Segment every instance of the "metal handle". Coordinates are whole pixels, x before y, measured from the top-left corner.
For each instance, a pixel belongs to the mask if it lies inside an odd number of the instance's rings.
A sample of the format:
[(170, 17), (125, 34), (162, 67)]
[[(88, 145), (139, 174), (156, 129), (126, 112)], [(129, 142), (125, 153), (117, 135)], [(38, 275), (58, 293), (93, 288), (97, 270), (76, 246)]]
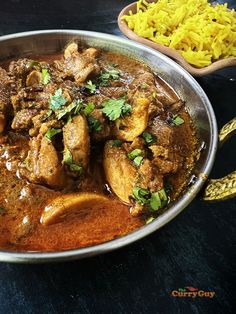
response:
[[(202, 198), (207, 201), (211, 201), (222, 200), (236, 196), (236, 170), (228, 175), (222, 178), (216, 179), (210, 179), (208, 182), (203, 194)], [(236, 117), (230, 121), (225, 125), (224, 125), (220, 131), (219, 136), (219, 142), (221, 146), (228, 138), (236, 132)]]

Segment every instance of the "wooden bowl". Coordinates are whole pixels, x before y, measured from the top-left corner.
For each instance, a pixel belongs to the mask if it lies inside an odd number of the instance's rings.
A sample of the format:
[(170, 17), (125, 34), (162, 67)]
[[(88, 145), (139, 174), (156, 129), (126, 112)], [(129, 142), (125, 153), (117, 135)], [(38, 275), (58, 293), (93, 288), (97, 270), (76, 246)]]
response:
[(139, 36), (132, 31), (128, 26), (126, 22), (121, 18), (125, 15), (129, 15), (129, 11), (136, 13), (136, 2), (134, 2), (124, 8), (120, 13), (118, 17), (118, 24), (121, 31), (124, 35), (130, 39), (150, 47), (172, 58), (177, 62), (190, 73), (195, 76), (200, 76), (204, 75), (209, 74), (217, 70), (227, 67), (236, 65), (236, 57), (231, 57), (226, 59), (222, 59), (214, 62), (208, 66), (202, 68), (198, 68), (193, 66), (186, 61), (175, 49), (169, 48), (161, 44), (156, 43), (148, 39)]

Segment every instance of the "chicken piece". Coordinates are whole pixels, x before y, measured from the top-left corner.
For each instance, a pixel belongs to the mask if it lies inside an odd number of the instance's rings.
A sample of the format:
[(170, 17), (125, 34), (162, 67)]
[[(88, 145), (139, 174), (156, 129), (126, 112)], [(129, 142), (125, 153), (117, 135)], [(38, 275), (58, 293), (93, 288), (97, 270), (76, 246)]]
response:
[(107, 141), (104, 148), (104, 153), (103, 164), (106, 177), (109, 184), (116, 195), (125, 203), (130, 204), (130, 197), (132, 193), (133, 188), (136, 177), (137, 170), (132, 164), (128, 158), (125, 150), (121, 147), (113, 147), (113, 141)]
[(149, 189), (151, 192), (155, 192), (163, 188), (163, 176), (159, 171), (155, 164), (151, 161), (147, 159), (144, 159), (138, 170), (138, 175), (135, 185), (141, 187), (145, 189)]
[(85, 169), (87, 167), (89, 158), (90, 144), (89, 133), (88, 128), (87, 121), (83, 116), (79, 115), (77, 115), (63, 127), (63, 129), (64, 151), (69, 150), (72, 156), (73, 162), (74, 163), (81, 166)]
[(29, 144), (30, 148), (28, 155), (21, 169), (21, 174), (29, 180), (30, 182), (42, 184), (55, 188), (59, 188), (63, 186), (65, 179), (64, 171), (56, 150), (53, 145), (51, 141), (41, 135), (39, 135), (31, 139)]
[(42, 83), (42, 75), (39, 71), (35, 70), (31, 71), (28, 75), (26, 79), (26, 86), (30, 86), (37, 85), (41, 83)]
[(65, 62), (64, 60), (65, 67), (64, 72), (65, 72), (67, 76), (72, 76), (76, 79), (74, 80), (78, 83), (81, 83), (85, 81), (90, 74), (94, 72), (98, 72), (99, 66), (97, 65), (95, 57), (96, 57), (97, 50), (93, 48), (90, 48), (81, 53), (78, 52), (78, 45), (75, 43), (71, 43), (65, 50), (64, 54)]
[(94, 109), (88, 118), (88, 121), (90, 121), (91, 117), (97, 120), (100, 124), (99, 128), (97, 130), (95, 129), (91, 129), (92, 133), (91, 134), (92, 140), (96, 141), (96, 142), (104, 140), (110, 137), (111, 135), (111, 128), (101, 111), (100, 109)]
[(45, 208), (41, 216), (40, 222), (44, 225), (48, 225), (52, 224), (57, 223), (69, 217), (72, 217), (85, 211), (94, 210), (105, 205), (106, 203), (111, 202), (109, 198), (103, 195), (95, 193), (89, 192), (81, 192), (76, 194), (69, 194), (61, 195), (52, 200)]
[(51, 112), (47, 110), (41, 110), (38, 114), (33, 117), (32, 120), (33, 125), (32, 127), (29, 131), (29, 135), (32, 136), (37, 136), (42, 125), (44, 121), (46, 121), (50, 116)]
[[(29, 87), (25, 88), (23, 88), (16, 94), (11, 96), (11, 103), (14, 109), (14, 111), (18, 111), (22, 109), (25, 109), (32, 108), (40, 110), (41, 109), (48, 109), (49, 105), (49, 100), (51, 96), (51, 94), (45, 90), (44, 92), (41, 86), (36, 87), (36, 85), (35, 85), (31, 87), (29, 91), (28, 89)], [(55, 92), (53, 91), (52, 95)]]
[(158, 144), (158, 145), (163, 146), (171, 146), (173, 142), (173, 130), (171, 126), (169, 125), (164, 121), (157, 118), (155, 118), (152, 122), (152, 124), (148, 127), (147, 131), (156, 136)]
[(136, 89), (138, 88), (145, 92), (145, 91), (150, 94), (152, 94), (155, 90), (155, 79), (153, 74), (147, 71), (141, 71), (137, 76), (131, 83), (130, 86), (131, 89)]
[(168, 159), (169, 154), (169, 150), (166, 148), (162, 146), (158, 145), (151, 145), (150, 147), (149, 145), (149, 150), (150, 148), (153, 154), (153, 158), (155, 159), (157, 157), (161, 157), (165, 159)]
[(128, 115), (122, 118), (117, 119), (115, 122), (114, 129), (114, 133), (115, 137), (121, 140), (128, 141), (132, 141), (137, 137), (142, 134), (145, 129), (147, 128), (148, 122), (148, 109), (150, 102), (148, 98), (143, 97), (142, 93), (138, 92), (136, 92), (133, 99), (132, 111), (130, 115)]
[(3, 132), (5, 127), (6, 123), (5, 115), (4, 114), (0, 112), (0, 134)]
[(56, 120), (58, 119), (52, 119), (50, 120), (45, 122), (41, 124), (41, 125), (38, 132), (40, 134), (45, 135), (48, 130), (48, 129), (53, 128), (57, 129), (61, 129), (63, 125), (63, 122), (61, 121)]
[(173, 147), (171, 147), (167, 148), (159, 145), (153, 145), (149, 146), (153, 154), (153, 159), (152, 161), (158, 169), (159, 173), (163, 174), (176, 173), (178, 169), (182, 166), (183, 159), (178, 153), (174, 151)]
[(121, 87), (114, 87), (108, 86), (110, 87), (105, 87), (101, 86), (99, 89), (100, 93), (108, 98), (117, 98), (117, 99), (125, 95), (127, 90), (125, 85)]
[(32, 118), (37, 114), (37, 110), (33, 109), (22, 109), (16, 113), (12, 122), (11, 127), (13, 129), (29, 129), (32, 125)]
[(6, 124), (6, 115), (11, 111), (10, 100), (9, 80), (10, 80), (9, 76), (8, 76), (6, 71), (0, 67), (0, 134), (3, 132)]

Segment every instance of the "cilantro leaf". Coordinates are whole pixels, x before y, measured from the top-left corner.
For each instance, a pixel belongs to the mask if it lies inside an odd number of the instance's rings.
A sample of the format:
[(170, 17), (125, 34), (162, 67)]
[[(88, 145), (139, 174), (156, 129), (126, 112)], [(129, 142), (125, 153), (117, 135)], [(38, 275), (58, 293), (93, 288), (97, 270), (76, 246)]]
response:
[(158, 192), (153, 193), (151, 194), (150, 203), (151, 209), (155, 211), (161, 208), (161, 200)]
[(108, 117), (110, 121), (114, 121), (116, 120), (123, 115), (124, 115), (131, 112), (132, 108), (129, 104), (126, 103), (126, 99), (123, 97), (124, 98), (114, 99), (109, 99), (102, 102), (102, 106), (103, 106), (102, 112)]
[(73, 158), (71, 153), (69, 149), (66, 148), (63, 153), (63, 158), (62, 162), (63, 164), (67, 164), (69, 165), (73, 163)]
[(86, 83), (85, 88), (88, 89), (91, 94), (94, 94), (96, 92), (96, 88), (97, 88), (95, 84), (90, 80)]
[(51, 78), (50, 74), (49, 74), (47, 69), (43, 68), (45, 69), (42, 69), (42, 76), (43, 84), (46, 85), (50, 82)]
[(69, 113), (71, 113), (73, 115), (77, 115), (80, 111), (81, 107), (82, 109), (83, 104), (82, 100), (77, 100), (73, 102), (66, 107), (56, 112), (57, 119), (59, 120), (63, 118), (63, 117)]
[(140, 166), (142, 162), (144, 157), (142, 156), (138, 156), (134, 158), (133, 162), (136, 166)]
[(51, 140), (51, 138), (57, 134), (62, 132), (62, 130), (60, 129), (53, 128), (49, 128), (46, 133), (45, 136), (50, 142)]
[(86, 116), (92, 113), (92, 112), (95, 108), (95, 105), (91, 102), (89, 102), (85, 107), (83, 110), (83, 112)]
[(66, 114), (71, 112), (76, 106), (76, 104), (72, 102), (71, 104), (70, 104), (65, 108), (56, 113), (57, 119), (59, 120), (65, 116)]
[(132, 193), (133, 191), (133, 195), (135, 199), (139, 204), (144, 205), (149, 203), (149, 201), (150, 193), (148, 189), (144, 189), (139, 187), (134, 187)]
[(159, 209), (164, 207), (167, 203), (168, 199), (166, 193), (164, 189), (162, 189), (158, 191), (151, 194), (150, 202), (150, 206), (153, 211), (157, 211)]
[(155, 136), (148, 132), (144, 131), (142, 135), (142, 136), (146, 143), (147, 144), (149, 145), (155, 143), (156, 141), (156, 136)]
[(161, 208), (162, 208), (167, 205), (168, 200), (167, 195), (164, 189), (162, 189), (156, 192), (152, 193), (148, 190), (150, 189), (144, 189), (136, 186), (136, 187), (133, 188), (133, 196), (134, 198), (139, 204), (148, 206), (151, 211), (156, 211)]
[(111, 146), (113, 147), (117, 147), (121, 146), (122, 142), (121, 140), (113, 140), (113, 142)]
[(88, 122), (90, 131), (94, 131), (93, 130), (97, 132), (98, 132), (102, 131), (103, 127), (100, 121), (92, 116), (90, 116), (92, 115), (88, 116)]
[(62, 93), (62, 89), (60, 88), (56, 90), (54, 95), (51, 96), (49, 101), (50, 109), (54, 111), (59, 109), (66, 104), (67, 100), (63, 97)]
[(134, 149), (134, 150), (127, 154), (127, 155), (130, 160), (134, 160), (137, 156), (141, 156), (139, 155), (143, 152), (142, 151), (141, 149)]
[(120, 74), (119, 70), (115, 69), (114, 67), (110, 66), (111, 67), (107, 67), (109, 68), (107, 69), (100, 75), (99, 80), (101, 86), (107, 86), (109, 82), (109, 80), (118, 80), (120, 76)]
[(172, 123), (177, 126), (183, 124), (185, 122), (180, 116), (176, 115), (175, 115), (172, 120)]
[(69, 167), (71, 171), (75, 171), (81, 173), (83, 169), (82, 166), (80, 166), (76, 164), (72, 163), (73, 164), (69, 165)]
[(71, 171), (75, 171), (81, 173), (83, 169), (83, 167), (74, 163), (73, 161), (73, 157), (69, 149), (66, 148), (63, 153), (63, 159), (62, 163), (68, 165), (68, 166)]
[(77, 115), (80, 111), (82, 107), (84, 104), (83, 105), (83, 100), (77, 100), (76, 102), (76, 106), (74, 111), (74, 115)]

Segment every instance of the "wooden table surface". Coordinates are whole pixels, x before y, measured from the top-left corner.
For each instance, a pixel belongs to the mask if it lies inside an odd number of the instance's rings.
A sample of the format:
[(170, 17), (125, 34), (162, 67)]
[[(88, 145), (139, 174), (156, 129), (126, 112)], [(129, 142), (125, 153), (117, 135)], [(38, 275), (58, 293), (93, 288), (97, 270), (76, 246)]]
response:
[[(127, 247), (105, 255), (84, 260), (67, 263), (40, 265), (28, 265), (0, 264), (0, 313), (139, 313), (206, 313), (223, 314), (236, 312), (235, 308), (236, 274), (235, 268), (236, 254), (235, 246), (236, 224), (236, 199), (218, 203), (207, 203), (196, 199), (174, 220), (157, 232)], [(0, 16), (0, 35), (17, 32), (41, 29), (78, 29), (91, 30), (121, 35), (117, 25), (117, 16), (120, 9), (132, 1), (104, 0), (66, 0), (31, 1), (27, 0), (1, 1)], [(220, 127), (236, 115), (236, 72), (235, 67), (197, 79), (211, 100)], [(211, 177), (220, 177), (235, 169), (236, 142), (234, 137), (219, 151)], [(171, 296), (171, 291), (193, 286), (200, 290), (216, 292), (212, 299), (206, 297), (184, 298)], [(236, 1), (228, 1), (230, 6), (236, 8)]]

